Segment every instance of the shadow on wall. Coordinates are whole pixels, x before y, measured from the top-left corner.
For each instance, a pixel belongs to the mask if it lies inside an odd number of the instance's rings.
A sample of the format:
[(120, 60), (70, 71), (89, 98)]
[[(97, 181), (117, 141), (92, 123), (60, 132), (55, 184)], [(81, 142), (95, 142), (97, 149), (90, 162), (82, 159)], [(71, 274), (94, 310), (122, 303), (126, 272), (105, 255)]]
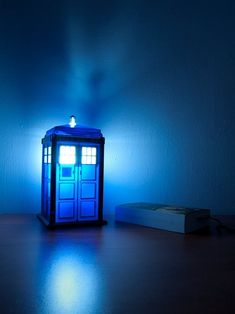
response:
[(87, 118), (91, 126), (95, 126), (102, 112), (102, 107), (105, 106), (105, 100), (101, 92), (103, 88), (102, 85), (104, 84), (105, 80), (105, 74), (103, 71), (97, 70), (90, 74), (90, 78), (89, 76), (87, 83), (87, 87), (89, 96), (89, 98), (80, 104), (84, 108), (86, 108), (86, 112)]

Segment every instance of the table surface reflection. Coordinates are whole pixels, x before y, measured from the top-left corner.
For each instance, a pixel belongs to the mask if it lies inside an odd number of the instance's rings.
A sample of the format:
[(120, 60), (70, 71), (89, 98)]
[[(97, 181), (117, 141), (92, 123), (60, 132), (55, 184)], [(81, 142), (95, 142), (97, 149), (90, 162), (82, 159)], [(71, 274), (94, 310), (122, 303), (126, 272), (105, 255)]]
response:
[(189, 313), (232, 313), (235, 309), (235, 301), (232, 297), (235, 274), (235, 243), (234, 236), (226, 233), (219, 235), (214, 229), (205, 234), (184, 235), (122, 223), (115, 223), (112, 216), (108, 217), (109, 225), (101, 227), (87, 227), (68, 229), (48, 230), (37, 220), (35, 215), (0, 215), (0, 312), (4, 314), (13, 313), (55, 314), (78, 313)]

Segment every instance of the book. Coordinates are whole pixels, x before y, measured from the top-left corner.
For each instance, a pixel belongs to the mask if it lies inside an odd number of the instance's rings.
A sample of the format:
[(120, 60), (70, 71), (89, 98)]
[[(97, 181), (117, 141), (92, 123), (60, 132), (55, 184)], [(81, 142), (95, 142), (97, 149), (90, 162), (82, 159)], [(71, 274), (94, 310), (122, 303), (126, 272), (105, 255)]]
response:
[(208, 209), (204, 209), (176, 206), (148, 203), (128, 203), (126, 204), (122, 204), (115, 207), (115, 217), (116, 221), (121, 221), (145, 226), (155, 228), (176, 232), (183, 233), (190, 233), (209, 226), (210, 210)]

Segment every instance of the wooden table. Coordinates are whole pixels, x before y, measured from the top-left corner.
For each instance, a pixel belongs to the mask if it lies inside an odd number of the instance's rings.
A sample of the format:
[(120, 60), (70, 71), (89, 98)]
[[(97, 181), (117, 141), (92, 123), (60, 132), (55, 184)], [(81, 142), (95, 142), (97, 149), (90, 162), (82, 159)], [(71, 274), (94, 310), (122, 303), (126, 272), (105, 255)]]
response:
[[(121, 223), (115, 223), (112, 216), (108, 217), (109, 225), (101, 227), (76, 228), (70, 229), (48, 230), (37, 220), (35, 215), (0, 215), (0, 310), (2, 314), (14, 313), (18, 314), (37, 313), (41, 314), (106, 313), (124, 314), (137, 313), (206, 313), (235, 313), (235, 236), (223, 230), (220, 235), (213, 225), (207, 233), (186, 235)], [(235, 223), (234, 217), (228, 217), (227, 220)]]

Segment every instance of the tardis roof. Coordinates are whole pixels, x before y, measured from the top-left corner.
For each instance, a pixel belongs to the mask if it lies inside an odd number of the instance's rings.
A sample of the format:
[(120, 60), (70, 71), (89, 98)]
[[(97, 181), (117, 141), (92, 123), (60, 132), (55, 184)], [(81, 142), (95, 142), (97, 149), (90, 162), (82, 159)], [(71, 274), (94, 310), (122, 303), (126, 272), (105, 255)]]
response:
[(74, 127), (70, 127), (70, 125), (68, 124), (66, 125), (56, 126), (50, 129), (46, 132), (46, 136), (52, 135), (53, 134), (60, 135), (75, 136), (89, 138), (100, 138), (103, 136), (100, 129), (93, 128), (82, 126), (77, 125)]

